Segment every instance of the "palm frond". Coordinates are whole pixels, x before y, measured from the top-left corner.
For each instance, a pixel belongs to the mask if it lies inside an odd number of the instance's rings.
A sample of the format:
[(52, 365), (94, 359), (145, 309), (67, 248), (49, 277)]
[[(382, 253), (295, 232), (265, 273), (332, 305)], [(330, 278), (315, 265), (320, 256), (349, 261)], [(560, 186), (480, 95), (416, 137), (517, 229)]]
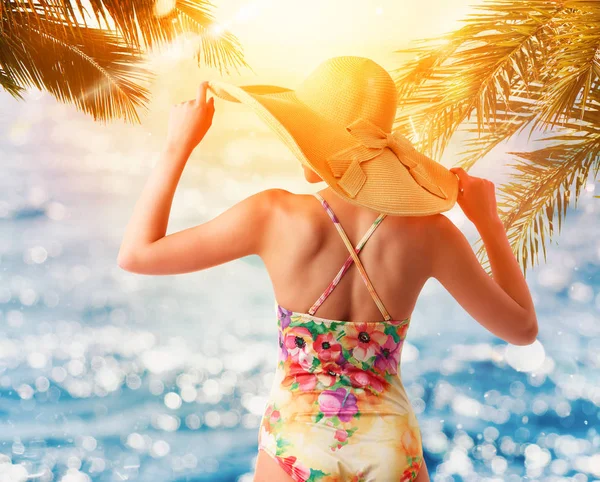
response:
[(549, 80), (539, 101), (539, 116), (531, 128), (535, 129), (540, 123), (545, 129), (554, 127), (558, 122), (571, 118), (574, 104), (580, 104), (580, 118), (582, 118), (591, 92), (598, 89), (600, 80), (600, 22), (600, 3), (596, 2), (586, 6), (582, 1), (566, 2), (571, 6), (578, 5), (585, 10), (571, 8), (561, 11), (554, 20), (554, 34), (549, 40), (549, 61), (545, 63), (543, 77)]
[(140, 61), (116, 35), (100, 29), (81, 27), (73, 34), (61, 24), (45, 18), (43, 31), (37, 28), (37, 20), (42, 17), (21, 13), (21, 20), (6, 27), (0, 36), (0, 64), (5, 72), (20, 86), (31, 86), (47, 91), (61, 101), (72, 103), (96, 119), (103, 120), (119, 117), (135, 122), (140, 121), (135, 107), (145, 107), (149, 98), (149, 92), (143, 84), (152, 80), (152, 73), (141, 66)]
[[(575, 206), (592, 169), (597, 177), (600, 166), (600, 128), (591, 128), (585, 136), (576, 131), (546, 138), (542, 142), (559, 141), (559, 143), (530, 152), (510, 152), (522, 159), (510, 165), (516, 169), (512, 180), (500, 188), (498, 208), (511, 245), (516, 256), (525, 274), (528, 265), (532, 267), (539, 259), (539, 251), (541, 247), (546, 262), (546, 240), (551, 241), (554, 236), (559, 234), (573, 194)], [(489, 263), (481, 238), (476, 241), (479, 246), (476, 254), (487, 270)], [(555, 227), (555, 217), (559, 226)]]
[(561, 1), (544, 1), (538, 0), (527, 2), (527, 8), (514, 8), (517, 1), (497, 0), (477, 7), (492, 13), (470, 15), (466, 25), (446, 38), (453, 54), (442, 49), (440, 55), (447, 58), (441, 63), (427, 48), (412, 50), (420, 53), (424, 58), (406, 63), (405, 69), (413, 74), (424, 66), (418, 64), (425, 58), (435, 68), (425, 76), (430, 82), (421, 82), (419, 89), (407, 89), (408, 97), (404, 96), (398, 102), (403, 108), (396, 120), (401, 130), (406, 130), (411, 122), (417, 126), (420, 148), (435, 157), (445, 150), (452, 135), (475, 112), (478, 129), (482, 130), (485, 123), (496, 123), (496, 107), (500, 98), (508, 106), (511, 90), (518, 85), (526, 85), (539, 77), (541, 68), (539, 53), (542, 48), (547, 29), (551, 28), (553, 18), (563, 7)]
[(494, 148), (502, 142), (518, 134), (526, 128), (530, 128), (530, 136), (533, 131), (530, 127), (532, 121), (539, 115), (538, 111), (540, 107), (539, 99), (543, 90), (543, 85), (533, 81), (526, 90), (525, 85), (521, 88), (516, 87), (509, 99), (508, 108), (505, 103), (500, 100), (495, 108), (495, 122), (486, 124), (483, 129), (478, 128), (473, 122), (464, 122), (460, 132), (467, 132), (473, 134), (463, 142), (468, 148), (457, 155), (462, 157), (455, 164), (468, 171), (477, 161), (485, 156)]
[(449, 39), (444, 36), (438, 38), (414, 41), (422, 45), (416, 47), (396, 50), (394, 53), (403, 54), (410, 54), (414, 57), (405, 63), (400, 67), (391, 71), (395, 76), (395, 82), (398, 93), (398, 107), (403, 108), (405, 103), (414, 95), (423, 84), (430, 80), (437, 72), (436, 70), (452, 55), (458, 46), (458, 42), (451, 43)]
[(39, 28), (43, 30), (43, 20), (49, 18), (64, 22), (66, 28), (75, 28), (82, 23), (85, 27), (93, 19), (101, 30), (114, 30), (131, 50), (137, 53), (159, 48), (170, 43), (183, 33), (197, 34), (199, 40), (197, 56), (198, 63), (204, 61), (208, 67), (217, 67), (221, 73), (229, 73), (229, 67), (249, 67), (244, 59), (240, 43), (232, 33), (225, 30), (217, 35), (212, 29), (216, 24), (216, 20), (211, 11), (214, 7), (208, 0), (176, 0), (164, 12), (159, 8), (161, 2), (153, 0), (75, 0), (11, 0), (10, 4), (17, 5), (19, 9), (40, 17)]
[(22, 93), (24, 89), (10, 76), (2, 69), (0, 69), (0, 86), (4, 89), (14, 97), (19, 99), (23, 99)]
[(218, 68), (220, 72), (224, 71), (228, 74), (230, 74), (229, 66), (238, 66), (251, 67), (243, 60), (242, 48), (237, 38), (232, 34), (225, 30), (216, 37), (210, 29), (214, 22), (213, 17), (209, 14), (205, 14), (196, 1), (178, 1), (175, 7), (178, 13), (178, 21), (181, 28), (181, 32), (190, 32), (198, 34), (200, 42), (199, 47), (196, 52), (196, 56), (198, 63), (204, 63), (209, 66)]
[(17, 98), (24, 87), (32, 86), (48, 91), (61, 101), (74, 103), (78, 108), (101, 120), (121, 117), (129, 121), (140, 121), (136, 108), (146, 106), (149, 93), (145, 85), (154, 77), (143, 65), (145, 53), (151, 49), (159, 49), (183, 34), (193, 34), (198, 40), (196, 55), (198, 63), (218, 68), (221, 73), (230, 73), (230, 68), (249, 67), (244, 60), (241, 45), (233, 34), (225, 30), (217, 34), (213, 29), (216, 20), (211, 13), (212, 4), (205, 0), (174, 0), (166, 11), (159, 11), (156, 0), (0, 0), (0, 85)]

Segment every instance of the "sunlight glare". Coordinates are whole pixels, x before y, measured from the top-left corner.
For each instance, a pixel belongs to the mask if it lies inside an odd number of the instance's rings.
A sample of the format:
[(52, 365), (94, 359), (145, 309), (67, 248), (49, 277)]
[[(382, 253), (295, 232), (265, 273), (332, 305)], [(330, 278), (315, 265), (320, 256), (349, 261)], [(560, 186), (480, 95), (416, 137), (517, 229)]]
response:
[(534, 372), (542, 366), (546, 358), (544, 346), (536, 339), (531, 345), (516, 345), (508, 344), (505, 353), (505, 358), (508, 364), (518, 371), (525, 372)]
[(171, 60), (179, 60), (189, 58), (193, 55), (197, 47), (199, 41), (200, 35), (187, 33), (188, 34), (182, 34), (173, 39), (160, 54), (164, 58)]
[(258, 9), (256, 4), (249, 4), (241, 7), (235, 16), (235, 20), (239, 22), (244, 22), (249, 20), (257, 15)]
[(224, 28), (222, 25), (218, 24), (215, 23), (211, 28), (211, 34), (214, 36), (219, 36), (224, 32)]
[(175, 8), (176, 4), (176, 0), (156, 0), (154, 7), (154, 11), (156, 16), (161, 17), (167, 15)]

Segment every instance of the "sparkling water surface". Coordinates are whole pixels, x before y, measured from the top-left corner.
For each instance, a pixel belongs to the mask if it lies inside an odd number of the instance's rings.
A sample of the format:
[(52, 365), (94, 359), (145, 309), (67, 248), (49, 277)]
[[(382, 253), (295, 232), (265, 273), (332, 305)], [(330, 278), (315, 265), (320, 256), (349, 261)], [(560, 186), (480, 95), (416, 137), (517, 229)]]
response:
[[(1, 119), (0, 236), (0, 481), (250, 481), (257, 451), (258, 427), (277, 361), (276, 312), (270, 282), (260, 258), (252, 256), (201, 272), (175, 276), (148, 276), (126, 273), (115, 264), (122, 233), (149, 169), (130, 169), (107, 149), (90, 153), (89, 143), (60, 137), (65, 128), (44, 117), (33, 122), (29, 113), (24, 118), (39, 131), (35, 140), (30, 127), (19, 131), (18, 120)], [(402, 355), (402, 377), (420, 422), (426, 459), (432, 481), (600, 481), (600, 294), (599, 205), (589, 184), (576, 211), (570, 211), (558, 244), (549, 247), (548, 262), (526, 273), (538, 311), (539, 339), (529, 347), (510, 346), (481, 328), (434, 279), (428, 281), (417, 304)], [(204, 185), (187, 176), (178, 189), (169, 233), (205, 221), (259, 188), (253, 182), (211, 186), (204, 171)], [(17, 105), (3, 97), (4, 107)], [(83, 134), (98, 131), (89, 124)], [(136, 130), (132, 142), (142, 143)], [(102, 136), (91, 144), (104, 145)]]

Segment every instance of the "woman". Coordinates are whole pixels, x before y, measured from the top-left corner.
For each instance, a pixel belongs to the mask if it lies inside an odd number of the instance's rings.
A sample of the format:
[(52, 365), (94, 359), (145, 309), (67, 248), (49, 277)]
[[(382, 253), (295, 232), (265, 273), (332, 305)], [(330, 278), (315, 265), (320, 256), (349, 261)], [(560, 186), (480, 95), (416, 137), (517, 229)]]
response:
[[(118, 258), (119, 266), (128, 271), (146, 274), (176, 274), (206, 269), (253, 253), (261, 257), (272, 280), (277, 306), (279, 355), (276, 375), (259, 430), (259, 451), (255, 473), (256, 481), (426, 481), (430, 479), (423, 457), (420, 429), (400, 377), (400, 355), (418, 294), (429, 277), (436, 278), (477, 322), (505, 341), (519, 345), (531, 344), (537, 335), (537, 321), (530, 293), (498, 215), (493, 182), (466, 174), (460, 167), (449, 170), (415, 150), (405, 137), (391, 131), (396, 108), (397, 92), (390, 75), (373, 61), (359, 57), (336, 57), (321, 64), (295, 91), (275, 86), (233, 86), (220, 82), (202, 83), (195, 99), (172, 107), (165, 149), (137, 203), (126, 230)], [(225, 100), (243, 102), (255, 110), (299, 157), (308, 183), (326, 182), (328, 187), (312, 195), (298, 195), (278, 188), (256, 193), (204, 224), (165, 236), (174, 191), (188, 157), (210, 127), (214, 111), (214, 97), (206, 100), (208, 87)], [(479, 230), (490, 260), (494, 278), (488, 276), (478, 262), (466, 238), (442, 212), (451, 208), (456, 201)]]

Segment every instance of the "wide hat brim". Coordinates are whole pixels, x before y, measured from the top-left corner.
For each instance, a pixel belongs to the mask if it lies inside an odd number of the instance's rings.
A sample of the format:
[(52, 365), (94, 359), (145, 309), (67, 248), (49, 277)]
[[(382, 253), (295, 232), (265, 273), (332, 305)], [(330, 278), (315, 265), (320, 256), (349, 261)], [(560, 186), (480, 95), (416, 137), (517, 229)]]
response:
[(307, 165), (321, 177), (337, 194), (350, 203), (369, 208), (375, 211), (392, 215), (417, 216), (436, 214), (451, 209), (456, 202), (458, 193), (458, 179), (456, 175), (434, 160), (426, 158), (423, 163), (429, 179), (445, 193), (446, 199), (434, 195), (417, 183), (407, 169), (390, 149), (386, 149), (377, 157), (361, 164), (367, 180), (357, 194), (352, 198), (339, 184), (339, 179), (333, 175), (327, 161), (330, 156), (357, 144), (356, 139), (342, 126), (335, 124), (299, 99), (294, 90), (272, 85), (252, 85), (238, 86), (222, 81), (209, 81), (208, 88), (219, 98), (248, 105), (275, 133), (288, 147), (301, 162)]

